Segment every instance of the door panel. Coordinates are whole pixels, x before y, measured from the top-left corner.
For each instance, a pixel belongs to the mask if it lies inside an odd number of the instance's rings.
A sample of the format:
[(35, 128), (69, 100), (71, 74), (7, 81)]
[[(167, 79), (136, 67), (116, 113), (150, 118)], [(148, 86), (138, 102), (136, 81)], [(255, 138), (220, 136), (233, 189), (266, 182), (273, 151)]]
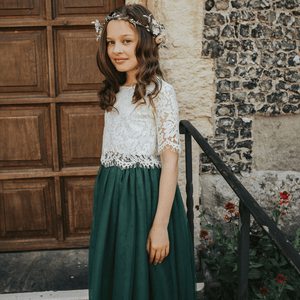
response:
[(56, 36), (57, 40), (56, 55), (58, 66), (57, 70), (58, 88), (58, 94), (76, 92), (96, 92), (99, 88), (99, 84), (104, 80), (103, 75), (100, 75), (99, 69), (97, 67), (96, 56), (95, 54), (98, 48), (98, 44), (95, 39), (95, 33), (93, 29), (83, 29), (75, 28), (69, 29), (58, 29)]
[(33, 106), (35, 107), (18, 106), (0, 107), (0, 166), (7, 169), (15, 168), (50, 168), (52, 164), (52, 154), (50, 132), (50, 123), (49, 108), (48, 104), (43, 106)]
[(61, 105), (60, 108), (60, 117), (61, 139), (60, 139), (62, 154), (62, 167), (95, 165), (99, 165), (101, 155), (102, 143), (102, 138), (104, 123), (104, 113), (99, 106), (92, 106), (94, 107), (83, 105), (79, 106)]
[(95, 15), (102, 14), (107, 14), (111, 11), (110, 10), (111, 1), (107, 0), (56, 0), (56, 15), (59, 16), (69, 15), (80, 14), (91, 14)]
[(94, 188), (95, 180), (95, 176), (90, 178), (65, 178), (65, 203), (65, 209), (68, 213), (65, 214), (67, 217), (65, 221), (67, 226), (67, 236), (79, 236), (83, 234), (89, 234), (91, 226), (92, 218), (92, 201), (86, 201), (86, 198), (93, 199)]
[[(104, 3), (104, 0), (88, 0), (84, 1), (80, 0), (64, 0), (64, 7), (67, 8), (75, 8), (92, 7), (102, 7)], [(109, 2), (107, 1), (106, 1), (107, 3)]]
[(46, 47), (46, 29), (37, 29), (15, 28), (17, 29), (12, 29), (0, 31), (0, 93), (3, 98), (8, 95), (5, 93), (16, 94), (21, 93), (47, 95), (49, 91), (48, 76), (48, 65)]
[(43, 11), (43, 1), (41, 0), (21, 0), (23, 1), (17, 0), (0, 0), (0, 16), (28, 16), (32, 17), (41, 16), (41, 12)]
[(46, 180), (24, 180), (6, 181), (3, 183), (2, 194), (3, 208), (2, 215), (4, 228), (1, 231), (3, 235), (3, 238), (22, 238), (26, 237), (39, 238), (53, 236), (55, 233), (53, 229), (53, 222), (54, 208), (52, 207), (53, 199), (53, 185), (51, 179)]
[(97, 43), (94, 26), (91, 22), (96, 19), (103, 20), (111, 10), (124, 4), (123, 0), (0, 0), (0, 229), (0, 251), (14, 251), (84, 247), (88, 247), (92, 216), (94, 186), (100, 163), (104, 122), (104, 111), (100, 108), (97, 93), (101, 87), (104, 78), (99, 72), (96, 62)]

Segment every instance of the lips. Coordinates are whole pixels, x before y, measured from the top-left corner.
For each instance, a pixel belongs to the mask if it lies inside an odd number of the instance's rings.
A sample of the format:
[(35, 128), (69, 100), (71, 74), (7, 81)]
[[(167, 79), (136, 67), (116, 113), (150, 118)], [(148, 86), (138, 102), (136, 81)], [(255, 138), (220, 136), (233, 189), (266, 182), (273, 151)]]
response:
[(127, 60), (127, 58), (116, 58), (115, 61), (118, 62), (122, 62)]

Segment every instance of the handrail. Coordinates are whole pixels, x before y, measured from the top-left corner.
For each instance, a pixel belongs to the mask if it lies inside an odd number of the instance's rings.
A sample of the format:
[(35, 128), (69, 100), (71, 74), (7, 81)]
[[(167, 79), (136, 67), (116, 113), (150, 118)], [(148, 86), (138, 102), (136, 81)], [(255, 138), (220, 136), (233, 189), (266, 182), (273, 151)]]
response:
[(182, 120), (180, 123), (180, 133), (185, 134), (186, 154), (186, 175), (187, 183), (186, 187), (187, 195), (187, 214), (193, 237), (193, 220), (191, 210), (193, 210), (193, 194), (192, 179), (191, 138), (192, 136), (204, 152), (233, 190), (240, 200), (239, 205), (239, 224), (238, 247), (238, 283), (237, 300), (248, 300), (248, 282), (249, 260), (249, 245), (250, 223), (250, 212), (257, 222), (274, 243), (294, 269), (300, 274), (300, 256), (282, 232), (268, 216), (256, 201), (221, 159), (218, 155), (209, 145), (196, 128), (188, 120)]

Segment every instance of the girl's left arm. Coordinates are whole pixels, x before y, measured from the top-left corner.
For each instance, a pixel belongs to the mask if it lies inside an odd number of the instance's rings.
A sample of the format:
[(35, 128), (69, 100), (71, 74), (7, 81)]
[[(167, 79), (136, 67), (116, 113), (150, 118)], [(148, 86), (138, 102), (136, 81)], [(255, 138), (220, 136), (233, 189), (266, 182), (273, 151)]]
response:
[(175, 194), (177, 184), (178, 172), (178, 153), (174, 152), (167, 148), (161, 155), (162, 168), (160, 180), (159, 191), (159, 198), (156, 215), (152, 227), (162, 227), (167, 228), (171, 211)]
[(174, 90), (172, 88), (159, 97), (159, 102), (156, 107), (157, 115), (158, 149), (160, 153), (162, 167), (159, 186), (159, 195), (158, 204), (155, 217), (147, 240), (147, 250), (149, 254), (149, 262), (154, 264), (161, 263), (164, 258), (169, 254), (169, 242), (168, 231), (167, 229), (171, 212), (176, 190), (178, 174), (178, 152), (180, 152), (179, 139), (179, 125), (178, 106)]
[(159, 197), (158, 204), (155, 217), (150, 231), (148, 236), (147, 243), (147, 250), (149, 254), (149, 263), (153, 263), (155, 265), (162, 262), (162, 261), (169, 253), (169, 240), (167, 227), (169, 222), (170, 215), (174, 199), (177, 184), (178, 168), (178, 154), (169, 150), (165, 150), (161, 155), (162, 164), (162, 168), (159, 187)]

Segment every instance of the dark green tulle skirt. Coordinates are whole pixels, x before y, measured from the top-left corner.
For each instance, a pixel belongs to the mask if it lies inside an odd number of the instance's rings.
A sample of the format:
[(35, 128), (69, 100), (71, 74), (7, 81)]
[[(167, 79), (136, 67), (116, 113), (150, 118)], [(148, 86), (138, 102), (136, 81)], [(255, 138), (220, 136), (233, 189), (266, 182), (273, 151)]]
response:
[(159, 183), (161, 168), (150, 169), (139, 167), (122, 170), (116, 166), (106, 168), (101, 165), (95, 183), (92, 226), (89, 251), (89, 300), (196, 300), (195, 283), (196, 283), (194, 254), (191, 236), (185, 211), (178, 185), (170, 217), (168, 228), (170, 247), (169, 255), (165, 258), (161, 264), (154, 265), (148, 263), (148, 254), (146, 248), (147, 237), (154, 219), (158, 202)]

